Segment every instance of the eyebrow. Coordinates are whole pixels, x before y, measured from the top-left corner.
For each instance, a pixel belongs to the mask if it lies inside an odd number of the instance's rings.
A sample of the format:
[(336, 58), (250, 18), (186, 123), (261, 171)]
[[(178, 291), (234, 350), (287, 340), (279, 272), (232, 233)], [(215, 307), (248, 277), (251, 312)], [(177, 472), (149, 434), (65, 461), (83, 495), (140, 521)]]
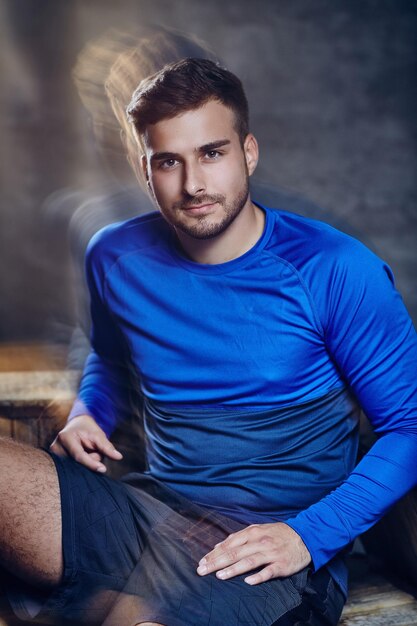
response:
[[(201, 153), (205, 153), (222, 147), (231, 144), (231, 140), (225, 139), (211, 142), (203, 145), (195, 149), (195, 151)], [(175, 159), (181, 156), (180, 154), (173, 152), (155, 152), (151, 157), (151, 162), (171, 159)]]
[(228, 145), (232, 142), (230, 140), (224, 139), (225, 140), (220, 140), (212, 142), (211, 142), (200, 147), (197, 151), (203, 153), (208, 152), (212, 150), (215, 150), (226, 145)]

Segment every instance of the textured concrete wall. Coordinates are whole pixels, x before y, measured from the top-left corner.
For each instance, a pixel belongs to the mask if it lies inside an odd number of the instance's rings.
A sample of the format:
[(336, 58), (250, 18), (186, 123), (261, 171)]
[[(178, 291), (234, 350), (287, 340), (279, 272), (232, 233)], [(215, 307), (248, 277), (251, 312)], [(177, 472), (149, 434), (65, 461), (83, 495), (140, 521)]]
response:
[[(416, 127), (417, 3), (403, 0), (313, 0), (175, 0), (72, 0), (5, 0), (0, 4), (2, 83), (0, 101), (3, 142), (1, 146), (0, 279), (3, 297), (0, 306), (0, 339), (45, 338), (68, 340), (75, 318), (72, 274), (67, 245), (67, 229), (70, 217), (79, 204), (77, 189), (84, 195), (100, 187), (105, 179), (86, 119), (69, 74), (78, 53), (86, 43), (110, 27), (127, 28), (159, 24), (194, 34), (204, 40), (228, 66), (242, 78), (250, 100), (253, 129), (261, 144), (261, 160), (256, 179), (303, 195), (323, 209), (315, 213), (361, 237), (391, 264), (411, 314), (417, 319), (416, 271), (417, 267), (416, 235), (417, 231)], [(50, 194), (61, 188), (70, 188), (69, 194), (58, 194), (58, 202)]]

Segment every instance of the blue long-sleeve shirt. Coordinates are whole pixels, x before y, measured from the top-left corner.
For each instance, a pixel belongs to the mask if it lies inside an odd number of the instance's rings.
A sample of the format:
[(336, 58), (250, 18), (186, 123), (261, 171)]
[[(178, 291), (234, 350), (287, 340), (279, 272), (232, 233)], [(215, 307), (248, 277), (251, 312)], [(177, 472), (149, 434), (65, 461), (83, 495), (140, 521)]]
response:
[[(109, 435), (126, 409), (128, 370), (133, 371), (144, 400), (149, 472), (188, 498), (248, 524), (284, 520), (303, 538), (317, 569), (327, 562), (343, 588), (346, 584), (336, 553), (381, 517), (391, 505), (417, 482), (417, 342), (414, 328), (394, 284), (391, 270), (361, 243), (327, 225), (286, 212), (265, 208), (265, 231), (255, 246), (241, 257), (219, 265), (198, 264), (187, 259), (178, 248), (172, 230), (157, 212), (105, 228), (91, 242), (87, 256), (87, 276), (91, 295), (92, 345), (73, 415), (88, 411)], [(360, 404), (380, 438), (355, 469)]]

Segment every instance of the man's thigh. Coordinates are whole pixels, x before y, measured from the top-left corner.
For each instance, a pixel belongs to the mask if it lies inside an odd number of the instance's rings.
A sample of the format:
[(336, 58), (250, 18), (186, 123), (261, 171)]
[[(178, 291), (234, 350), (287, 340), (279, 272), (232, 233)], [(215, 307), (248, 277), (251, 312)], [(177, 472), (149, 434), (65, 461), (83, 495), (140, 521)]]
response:
[(58, 584), (61, 578), (63, 566), (61, 542), (61, 514), (59, 484), (54, 465), (48, 454), (43, 451), (21, 444), (9, 439), (0, 438), (0, 565), (27, 582), (47, 587)]
[[(140, 559), (152, 527), (169, 514), (170, 508), (158, 501), (144, 489), (133, 489), (121, 482), (91, 471), (67, 457), (59, 457), (53, 454), (40, 453), (46, 457), (46, 463), (56, 467), (55, 477), (59, 483), (58, 509), (62, 520), (62, 543), (59, 536), (59, 550), (63, 552), (63, 575), (60, 584), (51, 591), (41, 589), (35, 584), (22, 585), (19, 581), (11, 580), (7, 592), (14, 611), (19, 618), (29, 620), (35, 617), (39, 620), (83, 624), (101, 624), (121, 592)], [(143, 477), (143, 486), (150, 482)]]

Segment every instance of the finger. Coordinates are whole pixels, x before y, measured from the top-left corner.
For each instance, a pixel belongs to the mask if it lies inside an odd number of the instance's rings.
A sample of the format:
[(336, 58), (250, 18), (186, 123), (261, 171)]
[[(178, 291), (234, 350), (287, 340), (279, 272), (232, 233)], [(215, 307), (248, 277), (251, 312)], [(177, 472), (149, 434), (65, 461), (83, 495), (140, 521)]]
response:
[(221, 552), (214, 557), (205, 561), (200, 561), (197, 571), (201, 576), (216, 571), (219, 575), (222, 571), (220, 578), (228, 578), (250, 571), (250, 570), (270, 562), (271, 560), (271, 555), (269, 551), (265, 550), (266, 546), (258, 542), (248, 542), (242, 546)]
[(238, 547), (245, 544), (248, 540), (248, 528), (244, 528), (246, 529), (231, 534), (224, 540), (215, 545), (213, 549), (201, 558), (199, 564), (203, 565), (207, 562), (217, 558), (222, 555), (226, 551)]
[(268, 553), (267, 566), (260, 571), (247, 577), (244, 579), (246, 583), (251, 585), (258, 584), (277, 577), (288, 577), (300, 571), (309, 565), (311, 558), (309, 553), (301, 556), (292, 554), (288, 551), (280, 551), (278, 554), (276, 551)]
[(66, 448), (68, 452), (76, 461), (90, 469), (98, 472), (102, 473), (106, 472), (106, 466), (100, 461), (98, 461), (91, 457), (91, 447), (88, 452), (84, 447), (85, 444), (88, 449), (91, 444), (85, 443), (80, 439), (72, 439), (67, 442)]
[(90, 452), (90, 458), (94, 460), (95, 461), (102, 461), (102, 455), (100, 453), (96, 452)]
[(93, 435), (89, 434), (90, 435), (81, 438), (87, 444), (88, 442), (91, 446), (91, 449), (99, 452), (110, 458), (115, 460), (119, 460), (123, 458), (123, 456), (114, 446), (107, 438), (106, 436), (101, 434), (97, 435)]
[(56, 454), (62, 456), (68, 456), (68, 455), (64, 447), (59, 441), (57, 437), (51, 445), (50, 445), (49, 449)]
[(245, 578), (244, 582), (250, 585), (256, 585), (267, 581), (277, 577), (279, 574), (273, 564), (269, 564), (268, 566), (264, 568), (260, 571)]
[(255, 552), (235, 562), (231, 565), (216, 571), (216, 577), (222, 580), (225, 580), (243, 574), (250, 572), (263, 565), (268, 564), (270, 560), (267, 555), (260, 552)]

